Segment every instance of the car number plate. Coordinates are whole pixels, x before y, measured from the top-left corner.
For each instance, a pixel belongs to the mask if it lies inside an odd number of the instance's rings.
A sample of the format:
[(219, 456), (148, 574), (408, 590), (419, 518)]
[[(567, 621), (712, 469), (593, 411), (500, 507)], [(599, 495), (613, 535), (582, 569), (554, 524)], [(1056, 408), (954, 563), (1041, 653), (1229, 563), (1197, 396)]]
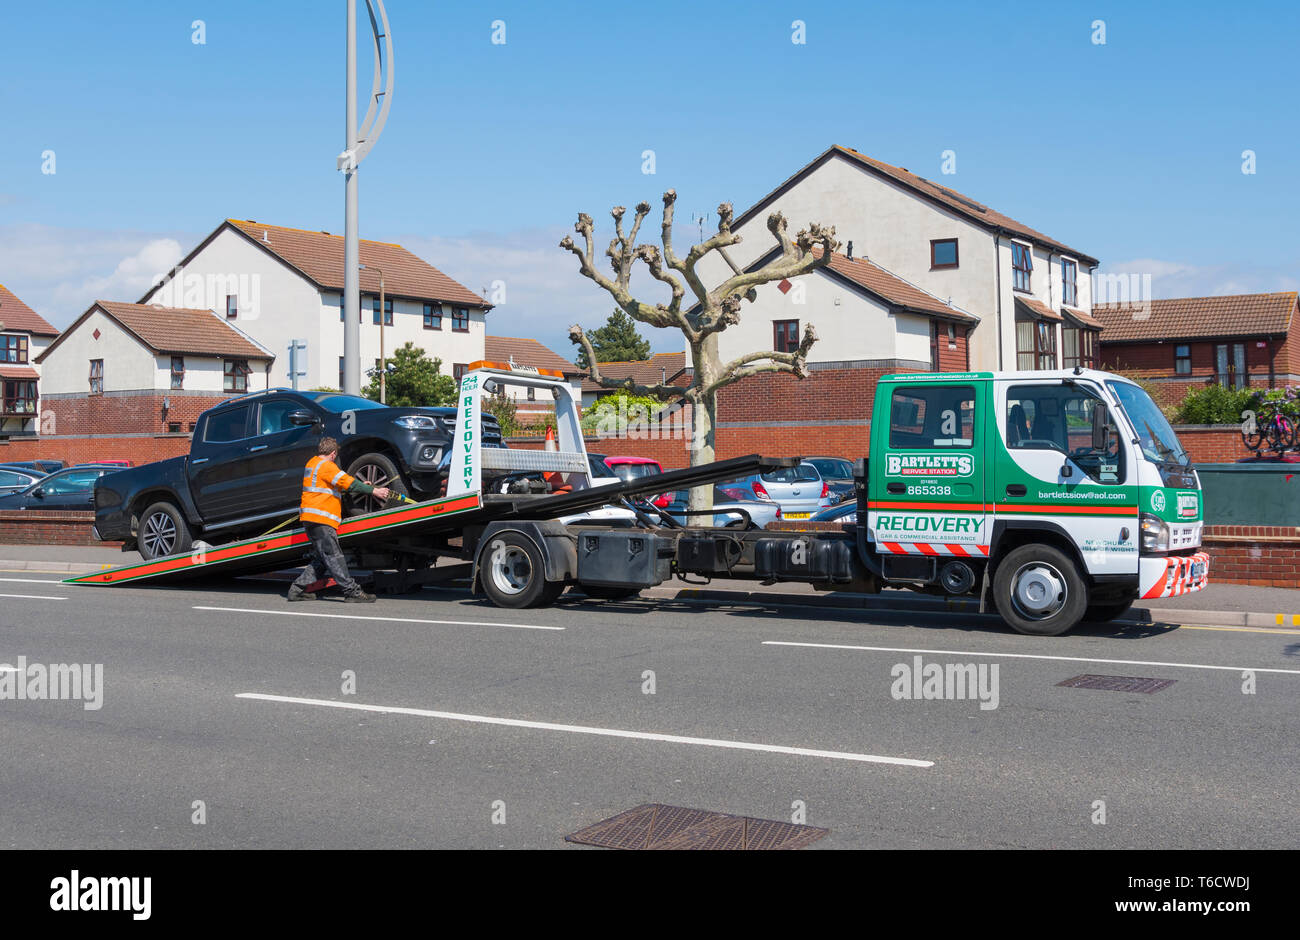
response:
[(805, 519), (810, 518), (812, 514), (807, 512), (802, 513), (783, 513), (783, 518), (788, 519)]

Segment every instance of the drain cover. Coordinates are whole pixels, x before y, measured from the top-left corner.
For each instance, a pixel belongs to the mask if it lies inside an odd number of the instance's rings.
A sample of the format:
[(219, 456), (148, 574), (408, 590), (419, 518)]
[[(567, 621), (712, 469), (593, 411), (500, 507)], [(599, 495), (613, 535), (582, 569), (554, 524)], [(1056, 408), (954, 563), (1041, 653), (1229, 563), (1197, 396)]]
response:
[(565, 837), (567, 841), (609, 848), (633, 850), (767, 850), (803, 848), (827, 834), (829, 830), (815, 827), (659, 804), (645, 804), (602, 821)]
[(1173, 684), (1177, 680), (1150, 678), (1085, 674), (1068, 679), (1057, 684), (1058, 686), (1146, 694), (1153, 694)]

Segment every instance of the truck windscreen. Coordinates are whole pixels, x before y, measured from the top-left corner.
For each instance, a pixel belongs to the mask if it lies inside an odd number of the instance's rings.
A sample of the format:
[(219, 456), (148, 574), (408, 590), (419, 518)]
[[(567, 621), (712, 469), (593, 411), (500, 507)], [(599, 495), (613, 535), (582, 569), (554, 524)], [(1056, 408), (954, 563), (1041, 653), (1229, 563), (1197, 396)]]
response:
[(1144, 390), (1132, 383), (1109, 381), (1108, 385), (1119, 401), (1122, 410), (1136, 431), (1141, 449), (1145, 458), (1153, 462), (1175, 462), (1185, 466), (1190, 464), (1190, 458), (1182, 447), (1174, 430), (1164, 415)]

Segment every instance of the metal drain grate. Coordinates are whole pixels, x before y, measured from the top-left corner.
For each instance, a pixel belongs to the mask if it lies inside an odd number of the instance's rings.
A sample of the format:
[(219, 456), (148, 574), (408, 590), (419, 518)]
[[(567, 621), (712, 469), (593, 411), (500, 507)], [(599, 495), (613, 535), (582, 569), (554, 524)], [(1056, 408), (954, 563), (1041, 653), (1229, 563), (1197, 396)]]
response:
[(822, 838), (829, 830), (815, 827), (659, 804), (644, 804), (566, 836), (566, 841), (616, 849), (641, 850), (769, 850), (802, 848)]
[(1150, 678), (1085, 674), (1068, 679), (1057, 684), (1058, 686), (1144, 694), (1153, 694), (1173, 684), (1177, 680)]

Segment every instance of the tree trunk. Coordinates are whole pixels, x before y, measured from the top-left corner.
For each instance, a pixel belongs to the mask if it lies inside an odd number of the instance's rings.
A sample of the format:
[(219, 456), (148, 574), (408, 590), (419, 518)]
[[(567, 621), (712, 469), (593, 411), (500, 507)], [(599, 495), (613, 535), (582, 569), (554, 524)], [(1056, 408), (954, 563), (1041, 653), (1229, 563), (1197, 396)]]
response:
[[(693, 435), (690, 465), (694, 467), (713, 462), (716, 458), (716, 391), (702, 396), (692, 402), (692, 429)], [(691, 345), (695, 372), (694, 385), (698, 388), (707, 388), (716, 378), (721, 366), (718, 350), (718, 334), (714, 333), (704, 338), (702, 342)], [(713, 508), (713, 483), (693, 488), (690, 494), (688, 508), (693, 511), (707, 511)], [(693, 524), (712, 525), (712, 518), (705, 516), (689, 516), (688, 521)]]

